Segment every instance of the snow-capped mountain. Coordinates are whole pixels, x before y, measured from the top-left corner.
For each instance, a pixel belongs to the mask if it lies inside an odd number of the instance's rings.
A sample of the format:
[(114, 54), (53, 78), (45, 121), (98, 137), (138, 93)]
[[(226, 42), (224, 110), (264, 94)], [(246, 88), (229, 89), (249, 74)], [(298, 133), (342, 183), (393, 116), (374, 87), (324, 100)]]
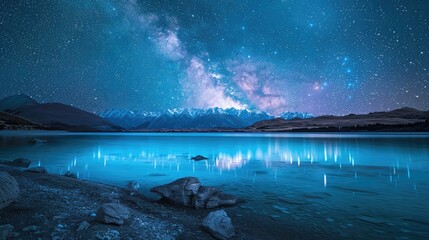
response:
[[(100, 113), (99, 116), (117, 125), (127, 129), (135, 129), (139, 130), (148, 129), (160, 129), (211, 128), (240, 128), (248, 126), (259, 121), (271, 119), (275, 117), (265, 112), (231, 108), (227, 109), (217, 108), (200, 109), (190, 108), (177, 108), (175, 109), (170, 109), (160, 112), (132, 111), (126, 110), (112, 109), (106, 110)], [(285, 119), (314, 117), (313, 115), (306, 113), (291, 113), (287, 112), (281, 115)]]
[(312, 118), (315, 117), (314, 115), (306, 112), (283, 112), (279, 117), (286, 120), (295, 119), (297, 118), (302, 119)]
[(108, 121), (114, 124), (124, 128), (126, 129), (130, 129), (138, 126), (147, 122), (149, 122), (155, 119), (159, 114), (160, 113), (145, 111), (141, 111), (141, 112), (125, 110), (115, 109), (109, 109), (99, 113), (99, 116)]

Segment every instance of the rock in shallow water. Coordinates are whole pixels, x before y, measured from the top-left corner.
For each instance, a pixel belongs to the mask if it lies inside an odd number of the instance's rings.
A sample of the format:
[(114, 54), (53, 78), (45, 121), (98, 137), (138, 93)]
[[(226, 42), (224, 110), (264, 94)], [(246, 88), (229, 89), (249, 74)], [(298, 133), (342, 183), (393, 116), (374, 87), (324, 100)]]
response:
[(12, 176), (5, 172), (0, 172), (0, 209), (7, 207), (10, 203), (14, 202), (18, 198), (19, 192), (19, 187), (17, 182), (16, 181)]
[(201, 186), (198, 191), (197, 194), (194, 195), (193, 200), (193, 206), (198, 209), (199, 208), (208, 208), (206, 209), (215, 208), (221, 206), (235, 205), (238, 201), (236, 196), (225, 194), (213, 187), (211, 187)]
[(197, 155), (197, 156), (191, 158), (191, 159), (196, 161), (207, 160), (208, 158), (201, 155)]
[(235, 230), (230, 218), (229, 218), (224, 210), (220, 210), (209, 213), (209, 214), (203, 221), (202, 225), (205, 230), (213, 236), (218, 239), (228, 239), (234, 236), (234, 232)]
[(172, 202), (183, 206), (199, 208), (214, 208), (220, 206), (227, 206), (234, 205), (238, 203), (238, 198), (232, 195), (225, 194), (216, 188), (212, 187), (201, 186), (199, 179), (194, 177), (186, 177), (174, 181), (168, 184), (156, 187), (151, 189), (151, 191), (157, 193)]
[(64, 175), (65, 177), (76, 178), (77, 178), (77, 175), (76, 174), (69, 171), (67, 171)]
[(163, 197), (168, 199), (173, 202), (185, 206), (191, 206), (192, 202), (192, 197), (197, 193), (200, 186), (200, 182), (198, 178), (192, 177), (184, 177), (186, 178), (181, 178), (174, 181), (168, 184), (163, 185), (152, 188), (151, 191), (157, 193)]
[(25, 170), (27, 172), (39, 173), (46, 174), (47, 172), (46, 168), (42, 167), (38, 166), (40, 167), (35, 167)]
[(0, 162), (2, 164), (11, 166), (18, 167), (28, 168), (31, 163), (31, 161), (25, 158), (18, 158), (12, 161), (4, 161)]
[(97, 221), (104, 223), (110, 224), (122, 225), (125, 219), (128, 219), (129, 215), (129, 210), (125, 207), (117, 203), (105, 203), (97, 210), (96, 217)]

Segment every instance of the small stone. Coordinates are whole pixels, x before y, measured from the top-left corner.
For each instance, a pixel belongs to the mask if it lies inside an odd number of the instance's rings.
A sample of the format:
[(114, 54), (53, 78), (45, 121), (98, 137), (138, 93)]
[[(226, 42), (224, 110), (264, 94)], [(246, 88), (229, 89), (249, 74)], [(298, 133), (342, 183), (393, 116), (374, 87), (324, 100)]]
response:
[(125, 219), (128, 219), (129, 215), (129, 210), (125, 207), (117, 203), (105, 203), (97, 210), (96, 219), (100, 222), (109, 224), (110, 223), (120, 225), (122, 225)]
[(5, 239), (9, 239), (7, 238), (10, 237), (14, 227), (12, 225), (8, 224), (4, 225), (0, 225), (0, 238), (1, 240)]
[(203, 224), (202, 225), (204, 229), (214, 237), (218, 239), (222, 239), (222, 240), (231, 238), (234, 234), (235, 230), (230, 218), (229, 218), (224, 210), (217, 210), (219, 211), (210, 212), (208, 216), (203, 220)]
[(81, 231), (86, 229), (90, 227), (92, 225), (86, 221), (82, 221), (84, 222), (81, 222), (77, 230), (77, 231)]
[(140, 184), (141, 186), (140, 182), (134, 180), (129, 182), (128, 182), (126, 186), (126, 190), (132, 192), (137, 192), (140, 188)]
[(40, 173), (44, 174), (48, 173), (47, 172), (46, 168), (42, 167), (38, 166), (40, 167), (35, 167), (27, 169), (26, 172)]
[(77, 178), (77, 175), (76, 174), (69, 171), (67, 171), (64, 175), (65, 177), (76, 178)]
[(113, 235), (119, 236), (121, 234), (116, 230), (110, 230), (109, 232)]
[(32, 226), (28, 226), (23, 228), (22, 231), (26, 232), (31, 231), (37, 231), (38, 227), (37, 229), (37, 226), (33, 225)]
[(60, 213), (62, 214), (53, 217), (52, 219), (55, 220), (59, 220), (64, 219), (69, 217), (71, 215), (64, 213)]
[(118, 231), (110, 229), (107, 230), (109, 231), (102, 233), (104, 232), (99, 232), (96, 234), (96, 238), (103, 240), (118, 240), (120, 239), (120, 235)]

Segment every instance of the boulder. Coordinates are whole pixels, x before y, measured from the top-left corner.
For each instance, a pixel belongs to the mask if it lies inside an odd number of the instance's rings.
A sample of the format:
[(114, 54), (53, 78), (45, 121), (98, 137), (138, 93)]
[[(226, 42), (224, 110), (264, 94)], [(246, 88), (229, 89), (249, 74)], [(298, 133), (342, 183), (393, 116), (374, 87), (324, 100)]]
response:
[(238, 200), (238, 198), (232, 195), (222, 193), (222, 192), (217, 189), (213, 187), (211, 187), (201, 186), (198, 191), (195, 195), (193, 199), (193, 206), (198, 209), (199, 208), (207, 208), (205, 209), (215, 208), (221, 206), (229, 206), (237, 204)]
[(4, 240), (8, 239), (12, 232), (14, 227), (12, 225), (8, 224), (4, 225), (0, 225), (0, 240)]
[(76, 174), (69, 171), (67, 171), (64, 175), (65, 177), (76, 178), (77, 178), (77, 175)]
[(156, 187), (151, 189), (151, 191), (157, 193), (162, 197), (170, 201), (179, 205), (190, 207), (198, 208), (215, 208), (221, 206), (228, 206), (235, 205), (239, 202), (238, 198), (232, 195), (222, 193), (221, 191), (213, 187), (201, 186), (199, 179), (194, 177), (185, 177), (187, 178), (182, 178), (168, 184)]
[(201, 155), (197, 155), (197, 156), (191, 158), (192, 160), (199, 161), (208, 159), (208, 158)]
[(129, 210), (125, 207), (117, 203), (105, 203), (97, 210), (96, 217), (97, 221), (104, 223), (111, 224), (122, 225), (125, 219), (128, 219), (129, 215)]
[(200, 186), (200, 182), (198, 178), (194, 177), (184, 177), (186, 178), (181, 178), (170, 183), (152, 188), (151, 191), (157, 193), (163, 197), (177, 204), (185, 206), (192, 206), (193, 196), (197, 193)]
[(12, 176), (5, 172), (0, 172), (0, 209), (2, 209), (6, 207), (11, 203), (17, 200), (19, 193), (19, 188), (18, 184), (14, 178)]
[(224, 210), (217, 210), (219, 211), (210, 212), (208, 216), (203, 220), (203, 224), (202, 225), (204, 229), (214, 237), (217, 239), (221, 239), (224, 240), (233, 237), (234, 233), (235, 230), (230, 218), (229, 218)]
[(36, 167), (30, 168), (24, 171), (28, 172), (39, 173), (46, 174), (47, 172), (46, 168), (39, 166), (40, 167)]

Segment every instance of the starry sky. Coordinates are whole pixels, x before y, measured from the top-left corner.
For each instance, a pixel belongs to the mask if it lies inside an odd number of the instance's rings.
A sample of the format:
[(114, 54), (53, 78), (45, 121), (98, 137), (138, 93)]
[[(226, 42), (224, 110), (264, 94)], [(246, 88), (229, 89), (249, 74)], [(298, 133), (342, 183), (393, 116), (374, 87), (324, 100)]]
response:
[(0, 5), (0, 98), (23, 92), (42, 102), (62, 102), (93, 112), (111, 108), (155, 111), (180, 107), (208, 108), (213, 107), (230, 107), (262, 110), (274, 115), (287, 111), (309, 112), (315, 114), (343, 114), (390, 110), (405, 106), (429, 110), (429, 0), (244, 0), (63, 0), (1, 0)]

